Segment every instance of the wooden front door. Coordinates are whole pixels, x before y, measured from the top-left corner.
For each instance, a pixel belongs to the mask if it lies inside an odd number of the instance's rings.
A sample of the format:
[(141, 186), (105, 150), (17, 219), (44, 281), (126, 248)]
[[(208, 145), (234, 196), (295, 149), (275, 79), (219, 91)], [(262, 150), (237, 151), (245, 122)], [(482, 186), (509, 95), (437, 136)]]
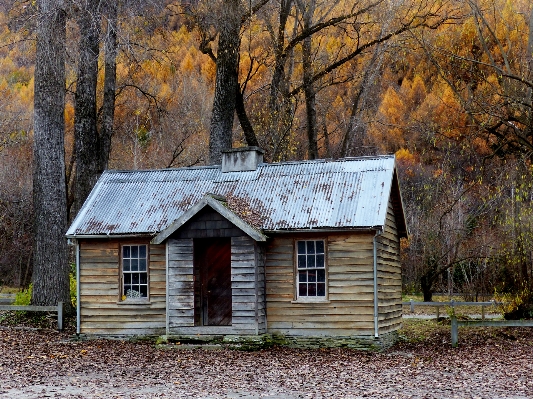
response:
[(195, 290), (195, 324), (206, 326), (226, 326), (231, 325), (232, 315), (231, 265), (231, 238), (211, 238), (209, 239), (194, 239), (194, 246)]

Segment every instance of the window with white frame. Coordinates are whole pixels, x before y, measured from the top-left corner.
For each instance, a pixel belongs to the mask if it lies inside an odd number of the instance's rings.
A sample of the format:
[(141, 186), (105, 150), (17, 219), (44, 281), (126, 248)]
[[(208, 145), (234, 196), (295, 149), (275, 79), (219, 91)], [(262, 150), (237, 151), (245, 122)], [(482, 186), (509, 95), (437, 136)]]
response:
[(308, 240), (304, 241), (297, 241), (297, 298), (320, 297), (326, 297), (326, 279), (325, 256), (325, 245), (324, 240)]
[(148, 265), (147, 250), (147, 245), (122, 245), (122, 300), (131, 299), (148, 298), (148, 273), (147, 269)]

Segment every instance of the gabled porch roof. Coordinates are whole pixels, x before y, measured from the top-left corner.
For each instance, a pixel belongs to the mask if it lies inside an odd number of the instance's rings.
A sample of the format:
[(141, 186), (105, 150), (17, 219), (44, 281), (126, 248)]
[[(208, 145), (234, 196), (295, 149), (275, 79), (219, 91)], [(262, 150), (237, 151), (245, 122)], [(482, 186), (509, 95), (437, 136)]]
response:
[(202, 199), (186, 211), (177, 219), (150, 241), (154, 244), (161, 244), (171, 235), (178, 230), (203, 209), (208, 206), (225, 218), (231, 223), (240, 229), (249, 236), (256, 241), (266, 241), (267, 237), (260, 232), (245, 221), (227, 207), (226, 198), (212, 194), (206, 194)]

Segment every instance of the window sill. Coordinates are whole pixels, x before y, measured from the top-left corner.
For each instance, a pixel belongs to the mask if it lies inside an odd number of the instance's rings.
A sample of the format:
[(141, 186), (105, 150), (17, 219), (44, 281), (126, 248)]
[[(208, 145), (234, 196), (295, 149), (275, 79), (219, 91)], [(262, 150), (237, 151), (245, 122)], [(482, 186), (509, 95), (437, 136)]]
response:
[(291, 301), (292, 304), (305, 304), (316, 303), (320, 304), (324, 303), (326, 304), (330, 303), (330, 300), (327, 298), (299, 298), (299, 299)]
[(131, 305), (138, 306), (147, 305), (151, 305), (151, 302), (146, 298), (144, 299), (129, 299), (117, 301), (117, 304), (120, 305)]

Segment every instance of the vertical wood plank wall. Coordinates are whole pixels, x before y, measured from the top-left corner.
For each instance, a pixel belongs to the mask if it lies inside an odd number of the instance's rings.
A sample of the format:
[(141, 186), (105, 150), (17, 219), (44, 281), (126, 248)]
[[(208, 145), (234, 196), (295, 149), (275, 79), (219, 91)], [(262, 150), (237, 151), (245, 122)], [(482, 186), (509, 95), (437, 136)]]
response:
[(149, 244), (149, 239), (143, 240), (96, 240), (91, 240), (79, 240), (80, 258), (80, 301), (81, 333), (88, 334), (116, 335), (120, 334), (131, 335), (159, 335), (164, 333), (165, 329), (166, 299), (166, 256), (165, 245), (149, 245), (149, 304), (128, 304), (120, 302), (120, 244)]
[(167, 302), (168, 310), (168, 326), (167, 335), (180, 328), (185, 327), (194, 327), (194, 292), (193, 247), (193, 238), (180, 239), (170, 238), (168, 240), (168, 304)]
[(402, 319), (401, 293), (402, 289), (402, 276), (400, 260), (400, 243), (392, 204), (389, 200), (386, 224), (383, 233), (378, 240), (378, 281), (379, 287), (378, 292), (379, 334), (395, 330), (401, 327)]
[[(266, 252), (266, 272), (267, 320), (268, 332), (292, 335), (310, 335), (314, 336), (335, 335), (348, 335), (373, 336), (373, 233), (339, 234), (325, 236), (297, 235), (286, 235), (274, 237), (268, 244)], [(294, 277), (295, 273), (295, 241), (299, 239), (325, 239), (327, 243), (327, 261), (328, 301), (313, 303), (295, 303)]]

